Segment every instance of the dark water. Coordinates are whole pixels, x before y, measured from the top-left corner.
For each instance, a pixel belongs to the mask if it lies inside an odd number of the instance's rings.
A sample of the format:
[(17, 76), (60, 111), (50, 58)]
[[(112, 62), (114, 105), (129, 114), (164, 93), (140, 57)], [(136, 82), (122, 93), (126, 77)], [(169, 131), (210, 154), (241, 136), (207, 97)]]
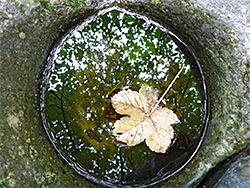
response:
[[(204, 134), (206, 118), (206, 94), (204, 82), (199, 66), (190, 52), (177, 38), (160, 25), (144, 17), (116, 8), (103, 11), (87, 20), (67, 34), (52, 52), (45, 70), (43, 79), (41, 108), (44, 125), (50, 139), (58, 152), (78, 173), (97, 183), (109, 185), (120, 185), (124, 184), (131, 185), (148, 185), (165, 179), (183, 167), (193, 156), (201, 142)], [(158, 154), (150, 151), (146, 145), (142, 143), (134, 147), (129, 147), (116, 141), (111, 132), (114, 127), (114, 122), (121, 117), (114, 110), (111, 104), (111, 97), (125, 87), (138, 91), (143, 83), (156, 89), (160, 96), (166, 89), (168, 85), (182, 66), (186, 67), (160, 105), (171, 109), (176, 113), (181, 123), (173, 125), (175, 132), (175, 139), (166, 154)]]

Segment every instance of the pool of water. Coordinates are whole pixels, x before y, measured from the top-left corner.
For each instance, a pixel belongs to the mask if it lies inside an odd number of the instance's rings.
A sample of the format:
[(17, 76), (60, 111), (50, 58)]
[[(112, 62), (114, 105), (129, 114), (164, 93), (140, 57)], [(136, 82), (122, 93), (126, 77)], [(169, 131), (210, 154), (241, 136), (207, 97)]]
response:
[[(55, 47), (51, 53), (44, 71), (41, 96), (41, 113), (45, 129), (53, 145), (62, 158), (80, 174), (96, 183), (112, 186), (129, 185), (151, 185), (167, 178), (182, 169), (192, 158), (198, 149), (204, 137), (206, 126), (207, 110), (206, 89), (201, 68), (190, 49), (173, 34), (167, 28), (148, 18), (116, 7), (103, 10), (89, 18), (79, 25), (70, 30)], [(112, 134), (115, 121), (123, 117), (115, 111), (111, 103), (111, 97), (126, 87), (138, 91), (143, 84), (147, 84), (158, 92), (159, 96), (165, 91), (171, 81), (182, 66), (185, 66), (183, 71), (171, 89), (160, 104), (160, 106), (167, 107), (175, 112), (181, 123), (174, 124), (175, 136), (165, 154), (161, 154), (150, 151), (144, 142), (134, 147), (130, 147), (117, 141)]]

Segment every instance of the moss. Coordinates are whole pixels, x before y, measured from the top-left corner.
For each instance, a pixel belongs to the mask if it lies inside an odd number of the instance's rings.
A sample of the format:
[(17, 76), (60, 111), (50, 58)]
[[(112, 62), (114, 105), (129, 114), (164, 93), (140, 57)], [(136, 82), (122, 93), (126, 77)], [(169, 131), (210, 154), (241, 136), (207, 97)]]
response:
[(45, 9), (53, 13), (57, 13), (56, 12), (55, 8), (52, 8), (50, 4), (47, 0), (40, 0), (41, 6)]
[(7, 177), (1, 180), (0, 181), (0, 186), (4, 188), (6, 188), (8, 186), (10, 179), (10, 175), (7, 176)]

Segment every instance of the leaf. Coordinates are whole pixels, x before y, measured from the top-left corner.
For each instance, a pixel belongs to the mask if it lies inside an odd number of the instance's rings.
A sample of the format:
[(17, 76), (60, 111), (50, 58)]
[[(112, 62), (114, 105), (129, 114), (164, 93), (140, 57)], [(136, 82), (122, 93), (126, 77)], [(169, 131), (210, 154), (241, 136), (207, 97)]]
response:
[(176, 115), (173, 111), (165, 107), (159, 107), (156, 109), (154, 108), (156, 104), (158, 105), (157, 101), (158, 97), (156, 91), (150, 87), (143, 84), (139, 92), (130, 90), (130, 89), (121, 91), (112, 97), (112, 104), (117, 113), (128, 116), (122, 118), (116, 121), (114, 125), (113, 134), (116, 136), (117, 140), (125, 143), (129, 146), (134, 146), (140, 143), (146, 139), (146, 144), (152, 151), (160, 153), (165, 153), (170, 144), (174, 136), (174, 131), (171, 125), (179, 121)]

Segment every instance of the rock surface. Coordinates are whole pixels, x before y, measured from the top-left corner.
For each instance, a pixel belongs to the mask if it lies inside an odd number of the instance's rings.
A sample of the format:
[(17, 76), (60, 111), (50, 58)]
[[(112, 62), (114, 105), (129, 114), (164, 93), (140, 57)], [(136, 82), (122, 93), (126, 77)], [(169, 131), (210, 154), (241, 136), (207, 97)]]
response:
[[(69, 28), (95, 12), (99, 9), (114, 5), (109, 1), (86, 1), (86, 5), (82, 6), (78, 9), (70, 7), (66, 0), (51, 0), (50, 4), (57, 12), (51, 12), (41, 7), (40, 2), (33, 0), (0, 0), (0, 89), (1, 93), (0, 122), (1, 153), (0, 158), (0, 185), (10, 187), (40, 187), (44, 186), (55, 187), (97, 187), (90, 182), (75, 174), (73, 169), (60, 159), (49, 141), (43, 128), (38, 110), (39, 106), (39, 89), (44, 63), (54, 45)], [(194, 159), (182, 170), (159, 185), (163, 187), (195, 187), (212, 167), (224, 159), (248, 146), (250, 142), (250, 114), (249, 93), (250, 31), (249, 27), (250, 7), (248, 0), (228, 0), (222, 1), (204, 0), (167, 0), (137, 1), (119, 1), (121, 6), (156, 19), (163, 25), (168, 25), (175, 34), (194, 49), (204, 72), (209, 94), (210, 108), (210, 119), (205, 140)]]
[(250, 185), (250, 155), (246, 156), (244, 156), (239, 158), (237, 161), (230, 165), (229, 169), (225, 172), (225, 173), (220, 179), (215, 186), (217, 188), (225, 188), (229, 187), (242, 188), (248, 188)]

